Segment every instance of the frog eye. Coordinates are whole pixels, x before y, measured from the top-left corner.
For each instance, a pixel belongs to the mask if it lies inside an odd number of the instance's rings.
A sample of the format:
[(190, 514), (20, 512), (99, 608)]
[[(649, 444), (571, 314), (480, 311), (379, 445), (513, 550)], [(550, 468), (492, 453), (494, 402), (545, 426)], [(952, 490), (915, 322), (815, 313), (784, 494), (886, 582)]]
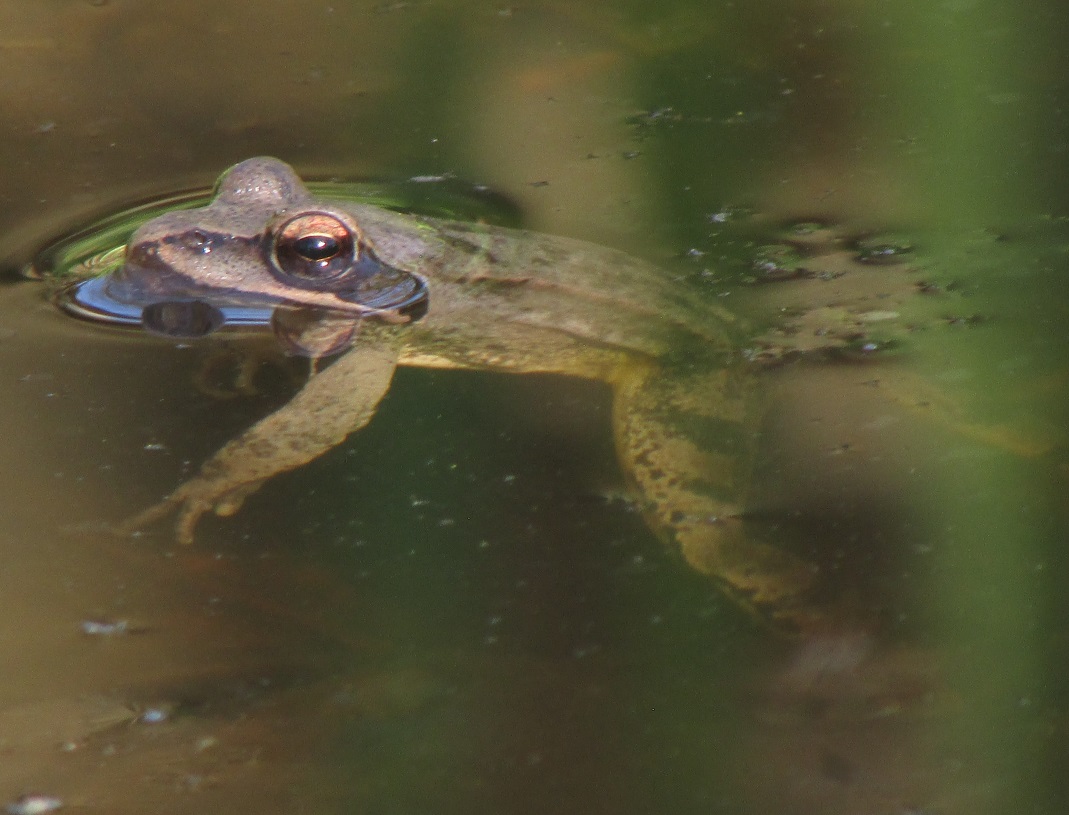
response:
[(329, 280), (345, 273), (359, 258), (359, 242), (352, 229), (336, 217), (328, 213), (303, 213), (284, 222), (274, 230), (272, 257), (276, 268), (284, 274), (303, 279), (317, 281)]

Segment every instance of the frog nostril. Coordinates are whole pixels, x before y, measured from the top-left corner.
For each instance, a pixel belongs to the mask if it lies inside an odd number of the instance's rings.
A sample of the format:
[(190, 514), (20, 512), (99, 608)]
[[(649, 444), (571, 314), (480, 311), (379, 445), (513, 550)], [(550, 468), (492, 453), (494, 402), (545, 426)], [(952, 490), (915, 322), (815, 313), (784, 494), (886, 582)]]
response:
[(188, 249), (203, 254), (209, 254), (212, 250), (212, 238), (202, 230), (195, 229), (186, 238), (185, 243)]

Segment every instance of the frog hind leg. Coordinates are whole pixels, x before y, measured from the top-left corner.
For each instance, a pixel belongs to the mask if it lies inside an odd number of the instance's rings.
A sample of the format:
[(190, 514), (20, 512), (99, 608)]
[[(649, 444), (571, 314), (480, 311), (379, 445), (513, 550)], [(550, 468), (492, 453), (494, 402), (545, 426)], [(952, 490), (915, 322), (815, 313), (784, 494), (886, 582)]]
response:
[(272, 476), (298, 467), (314, 459), (340, 443), (351, 433), (367, 424), (388, 389), (398, 358), (397, 342), (390, 336), (372, 337), (369, 331), (359, 343), (326, 368), (312, 375), (302, 389), (284, 406), (264, 418), (221, 448), (202, 465), (200, 472), (157, 504), (118, 525), (119, 533), (130, 534), (173, 513), (177, 515), (176, 536), (181, 543), (192, 543), (196, 523), (207, 511), (226, 516), (236, 513), (244, 500)]
[(744, 518), (744, 504), (757, 445), (759, 412), (755, 410), (756, 395), (752, 376), (730, 367), (681, 372), (653, 367), (637, 366), (628, 369), (616, 383), (614, 405), (615, 438), (622, 463), (638, 490), (647, 518), (656, 531), (675, 545), (690, 566), (720, 583), (730, 595), (779, 631), (801, 635), (823, 626), (824, 613), (809, 600), (816, 576), (813, 565), (780, 548), (750, 538)]

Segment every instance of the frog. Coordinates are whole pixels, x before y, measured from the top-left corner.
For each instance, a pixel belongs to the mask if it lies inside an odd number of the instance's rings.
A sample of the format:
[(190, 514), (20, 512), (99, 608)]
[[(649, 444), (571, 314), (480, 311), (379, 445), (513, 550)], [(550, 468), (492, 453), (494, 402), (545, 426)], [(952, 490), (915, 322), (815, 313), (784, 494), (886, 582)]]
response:
[(141, 225), (128, 240), (121, 267), (92, 282), (150, 332), (181, 339), (214, 333), (242, 308), (265, 316), (286, 351), (312, 358), (311, 374), (291, 400), (222, 446), (194, 474), (161, 501), (119, 525), (130, 534), (173, 515), (177, 540), (190, 544), (199, 521), (209, 513), (230, 517), (270, 478), (313, 461), (371, 422), (398, 366), (489, 371), (519, 375), (552, 374), (602, 382), (611, 391), (613, 436), (620, 468), (649, 527), (691, 566), (776, 630), (797, 634), (826, 626), (829, 611), (813, 601), (817, 573), (812, 563), (752, 533), (746, 514), (747, 489), (760, 437), (760, 383), (741, 348), (741, 318), (706, 297), (697, 297), (656, 264), (594, 243), (484, 223), (455, 220), (314, 196), (289, 164), (270, 156), (238, 162), (221, 176), (207, 205), (163, 213)]

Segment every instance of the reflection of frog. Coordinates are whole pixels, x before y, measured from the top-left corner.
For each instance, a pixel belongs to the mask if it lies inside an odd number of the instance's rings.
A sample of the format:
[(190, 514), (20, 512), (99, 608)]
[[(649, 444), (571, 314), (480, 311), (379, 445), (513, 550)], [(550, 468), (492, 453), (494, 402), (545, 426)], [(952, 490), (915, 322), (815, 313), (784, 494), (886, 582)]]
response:
[(738, 350), (728, 341), (733, 318), (708, 302), (679, 289), (670, 275), (619, 252), (577, 241), (476, 224), (452, 222), (314, 198), (285, 163), (259, 157), (236, 165), (221, 178), (213, 201), (204, 208), (167, 213), (145, 224), (130, 240), (124, 267), (101, 282), (110, 296), (142, 311), (142, 323), (156, 332), (181, 336), (206, 333), (224, 321), (226, 308), (262, 309), (287, 345), (316, 358), (346, 351), (313, 375), (290, 402), (223, 447), (191, 478), (162, 502), (129, 522), (133, 529), (176, 511), (178, 538), (190, 542), (197, 520), (208, 511), (229, 515), (269, 477), (312, 461), (371, 420), (397, 365), (570, 375), (608, 382), (613, 391), (615, 435), (620, 458), (653, 527), (676, 544), (690, 565), (722, 582), (734, 595), (783, 627), (803, 627), (814, 621), (805, 597), (815, 574), (808, 564), (779, 549), (748, 538), (740, 515), (755, 439), (752, 379)]

